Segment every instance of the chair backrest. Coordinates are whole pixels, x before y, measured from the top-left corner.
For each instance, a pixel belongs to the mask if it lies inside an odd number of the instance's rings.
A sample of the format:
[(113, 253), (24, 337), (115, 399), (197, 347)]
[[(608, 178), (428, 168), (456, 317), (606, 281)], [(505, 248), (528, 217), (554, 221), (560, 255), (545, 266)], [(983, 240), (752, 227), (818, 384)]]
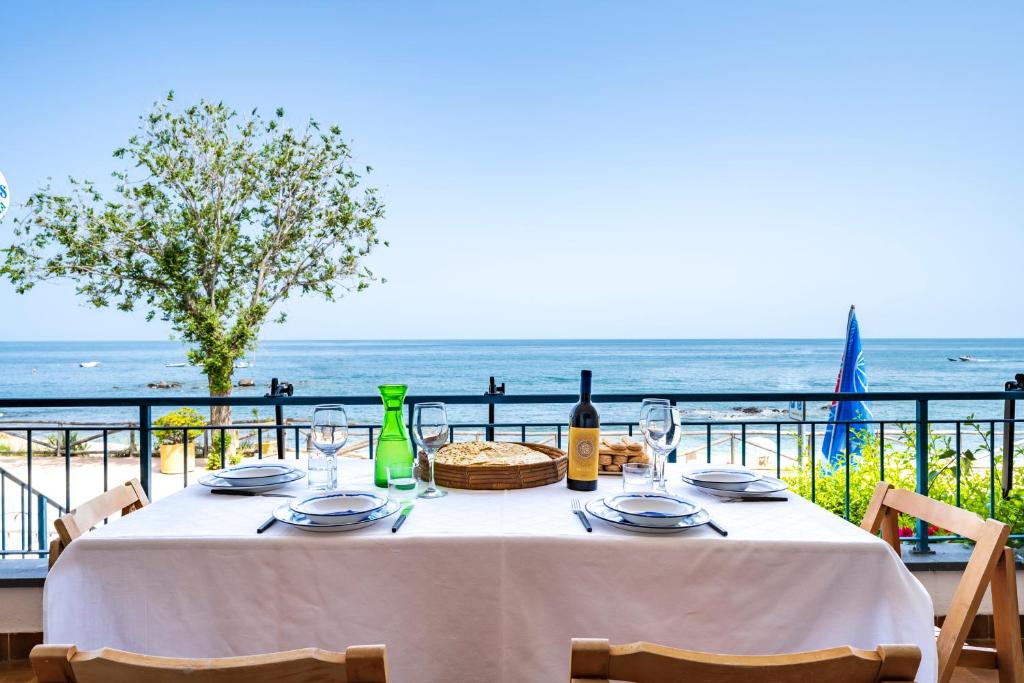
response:
[(148, 498), (138, 479), (133, 479), (122, 486), (116, 487), (84, 503), (73, 511), (55, 520), (54, 525), (58, 538), (51, 542), (48, 564), (51, 568), (60, 554), (73, 541), (105, 519), (119, 512), (124, 515), (150, 504)]
[[(873, 495), (861, 526), (872, 534), (882, 531), (882, 536), (899, 556), (900, 550), (898, 516), (902, 512), (974, 541), (975, 545), (937, 637), (937, 649), (939, 664), (938, 683), (949, 683), (956, 665), (999, 669), (999, 681), (1024, 681), (1024, 653), (1021, 642), (1014, 553), (1006, 544), (1011, 529), (1005, 524), (993, 519), (985, 520), (975, 513), (908, 491), (894, 488), (886, 482), (879, 482)], [(965, 648), (965, 642), (985, 591), (991, 587), (996, 649)]]
[(83, 653), (69, 645), (38, 645), (31, 651), (30, 660), (39, 683), (224, 683), (388, 683), (385, 647), (380, 645), (350, 647), (343, 653), (310, 648), (263, 655), (209, 659), (185, 659), (145, 656), (107, 648)]
[(920, 650), (914, 645), (884, 645), (873, 651), (844, 647), (803, 653), (766, 656), (736, 656), (711, 654), (678, 649), (642, 642), (613, 646), (606, 639), (572, 639), (570, 683), (606, 683), (611, 680), (635, 683), (662, 683), (666, 681), (699, 681), (703, 683), (758, 683), (764, 681), (775, 683), (806, 683), (810, 681), (828, 681), (832, 683), (874, 683), (882, 681), (913, 681), (920, 662)]

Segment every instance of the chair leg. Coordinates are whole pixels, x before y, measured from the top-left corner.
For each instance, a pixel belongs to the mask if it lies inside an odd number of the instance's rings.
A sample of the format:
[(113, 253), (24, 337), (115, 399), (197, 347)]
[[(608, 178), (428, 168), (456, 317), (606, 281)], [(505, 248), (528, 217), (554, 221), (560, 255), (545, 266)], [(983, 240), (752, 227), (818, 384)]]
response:
[(573, 638), (571, 644), (570, 681), (606, 681), (609, 677), (609, 670), (611, 659), (611, 647), (608, 639), (595, 639)]
[(1014, 554), (1010, 548), (1005, 548), (998, 562), (991, 581), (991, 591), (997, 663), (1000, 683), (1024, 683), (1024, 650), (1022, 650)]
[(30, 662), (38, 683), (73, 683), (74, 679), (70, 662), (77, 651), (76, 647), (71, 645), (48, 645), (44, 644), (35, 646), (30, 654)]

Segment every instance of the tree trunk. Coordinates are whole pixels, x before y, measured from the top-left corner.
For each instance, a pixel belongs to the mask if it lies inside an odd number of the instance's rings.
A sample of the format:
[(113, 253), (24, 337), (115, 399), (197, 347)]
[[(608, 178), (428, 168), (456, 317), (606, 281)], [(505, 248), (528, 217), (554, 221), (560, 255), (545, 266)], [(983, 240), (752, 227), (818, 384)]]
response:
[[(208, 379), (209, 392), (211, 397), (225, 397), (231, 395), (232, 385), (233, 359), (210, 359), (205, 368)], [(232, 411), (230, 406), (210, 406), (211, 425), (230, 425), (232, 420)]]

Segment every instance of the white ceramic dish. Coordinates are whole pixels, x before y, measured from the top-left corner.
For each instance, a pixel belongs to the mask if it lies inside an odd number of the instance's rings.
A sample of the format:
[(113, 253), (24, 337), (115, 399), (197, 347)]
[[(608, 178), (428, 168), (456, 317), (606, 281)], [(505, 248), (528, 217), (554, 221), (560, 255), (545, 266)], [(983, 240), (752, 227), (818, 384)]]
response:
[(605, 505), (603, 499), (593, 499), (586, 504), (586, 510), (591, 516), (617, 528), (638, 533), (657, 534), (671, 534), (678, 533), (707, 524), (711, 519), (710, 513), (699, 507), (697, 512), (684, 518), (672, 526), (655, 526), (636, 524), (628, 521), (620, 514)]
[(375, 492), (353, 491), (335, 491), (302, 498), (291, 503), (290, 507), (293, 512), (303, 515), (318, 524), (332, 524), (338, 522), (355, 522), (364, 520), (387, 503), (388, 498)]
[(684, 472), (682, 476), (683, 480), (698, 487), (732, 491), (741, 491), (746, 489), (754, 482), (760, 479), (760, 475), (744, 469), (705, 467)]
[(289, 464), (281, 463), (273, 463), (261, 464), (254, 463), (234, 466), (214, 472), (214, 475), (237, 486), (250, 486), (264, 484), (286, 477), (297, 468)]
[(222, 478), (213, 473), (200, 477), (199, 483), (208, 487), (243, 491), (264, 492), (276, 489), (306, 476), (303, 470), (294, 469), (290, 474), (270, 478), (263, 483), (248, 485), (240, 485), (227, 479)]
[(290, 504), (282, 504), (274, 510), (274, 517), (280, 522), (309, 532), (330, 533), (356, 530), (370, 526), (398, 512), (402, 505), (396, 501), (388, 501), (386, 504), (362, 520), (356, 521), (339, 522), (328, 524), (317, 524), (304, 515), (295, 512), (291, 509)]
[(605, 506), (621, 515), (626, 520), (639, 525), (671, 527), (684, 518), (698, 512), (701, 507), (685, 499), (668, 494), (658, 493), (637, 492), (614, 495), (604, 499)]
[(773, 477), (763, 476), (758, 480), (751, 483), (746, 489), (739, 491), (718, 489), (707, 487), (695, 487), (706, 493), (723, 498), (753, 498), (764, 497), (782, 492), (788, 490), (788, 485), (781, 480)]

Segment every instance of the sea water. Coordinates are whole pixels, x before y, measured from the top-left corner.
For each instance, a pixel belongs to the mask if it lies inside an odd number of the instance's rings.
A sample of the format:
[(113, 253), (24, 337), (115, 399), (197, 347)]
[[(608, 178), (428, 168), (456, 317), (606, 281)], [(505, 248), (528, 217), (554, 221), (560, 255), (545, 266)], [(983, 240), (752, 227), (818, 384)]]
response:
[[(252, 378), (256, 387), (234, 389), (234, 396), (264, 396), (272, 376), (294, 383), (296, 395), (377, 396), (377, 384), (395, 382), (408, 383), (410, 395), (439, 394), (484, 394), (489, 375), (506, 384), (508, 394), (576, 393), (580, 368), (593, 369), (595, 393), (833, 391), (843, 347), (843, 340), (495, 340), (469, 341), (265, 341), (245, 360), (252, 365), (235, 371), (235, 379)], [(185, 360), (185, 348), (174, 342), (0, 342), (0, 396), (7, 398), (74, 397), (203, 396), (207, 391), (205, 377), (196, 366), (167, 367)], [(1024, 339), (864, 339), (863, 346), (870, 389), (881, 391), (998, 391), (1015, 373), (1024, 372)], [(0, 420), (138, 421), (138, 408), (42, 409), (0, 408)], [(498, 406), (497, 420), (565, 421), (567, 405)], [(764, 409), (769, 417), (780, 414), (786, 405), (756, 406), (722, 404), (684, 406), (684, 414), (727, 419), (751, 415), (741, 410)], [(932, 416), (1001, 415), (1000, 404), (933, 405)], [(487, 409), (482, 406), (449, 406), (452, 421), (485, 421)], [(636, 405), (601, 405), (602, 421), (635, 419)], [(380, 406), (352, 407), (349, 417), (361, 423), (380, 423)], [(913, 417), (913, 404), (874, 406), (878, 417)], [(148, 389), (147, 384), (162, 381), (181, 383), (178, 389)], [(234, 408), (236, 421), (254, 418), (252, 408)], [(285, 417), (308, 418), (309, 409), (287, 408)], [(820, 406), (809, 406), (809, 418), (827, 415)], [(949, 361), (962, 355), (974, 355), (974, 362)], [(79, 362), (99, 361), (99, 367), (81, 368)], [(264, 407), (256, 413), (265, 420), (273, 413)]]

